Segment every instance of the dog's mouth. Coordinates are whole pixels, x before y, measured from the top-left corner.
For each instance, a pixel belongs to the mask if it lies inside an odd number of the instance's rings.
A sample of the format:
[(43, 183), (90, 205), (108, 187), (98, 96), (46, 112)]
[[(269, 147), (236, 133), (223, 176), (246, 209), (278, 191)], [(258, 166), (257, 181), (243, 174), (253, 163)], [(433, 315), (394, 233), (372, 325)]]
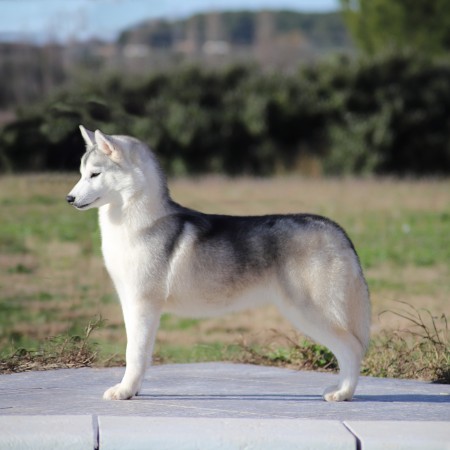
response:
[(84, 209), (88, 207), (100, 199), (100, 196), (93, 201), (92, 202), (81, 205), (79, 205), (73, 204), (73, 205), (76, 209), (80, 210)]

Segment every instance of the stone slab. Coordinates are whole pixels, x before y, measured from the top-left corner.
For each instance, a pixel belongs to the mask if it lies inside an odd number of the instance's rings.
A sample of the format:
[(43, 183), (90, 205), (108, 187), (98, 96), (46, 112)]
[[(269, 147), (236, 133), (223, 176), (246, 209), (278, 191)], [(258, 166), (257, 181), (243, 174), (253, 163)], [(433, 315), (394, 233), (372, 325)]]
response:
[(59, 450), (79, 450), (94, 449), (97, 439), (94, 435), (94, 428), (91, 416), (76, 416), (64, 415), (62, 416), (0, 416), (0, 449), (29, 450), (29, 449), (38, 450), (58, 449)]
[(90, 368), (57, 370), (44, 372), (31, 372), (0, 376), (0, 415), (87, 415), (171, 417), (279, 419), (350, 420), (450, 421), (450, 386), (416, 381), (362, 377), (353, 402), (329, 403), (323, 401), (321, 394), (326, 387), (336, 383), (337, 375), (327, 373), (305, 372), (278, 368), (226, 363), (202, 363), (154, 366), (148, 370), (140, 396), (128, 401), (104, 401), (101, 396), (106, 389), (120, 381), (125, 368), (94, 369)]
[(442, 422), (380, 421), (366, 422), (368, 421), (349, 421), (344, 423), (354, 434), (359, 439), (362, 450), (450, 450), (450, 422)]
[(240, 449), (253, 450), (270, 450), (274, 449), (293, 450), (356, 450), (356, 439), (343, 424), (337, 421), (317, 421), (286, 419), (275, 419), (271, 420), (261, 419), (174, 418), (125, 417), (99, 417), (99, 427), (100, 431), (99, 448), (103, 450), (142, 450), (147, 449), (170, 450), (196, 450), (200, 449), (217, 450), (236, 450)]

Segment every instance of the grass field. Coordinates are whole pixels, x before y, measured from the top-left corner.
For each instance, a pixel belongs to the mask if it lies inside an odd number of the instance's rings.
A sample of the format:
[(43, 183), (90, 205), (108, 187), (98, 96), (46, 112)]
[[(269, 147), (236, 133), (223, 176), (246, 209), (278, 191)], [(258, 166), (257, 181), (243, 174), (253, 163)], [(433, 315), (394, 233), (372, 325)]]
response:
[[(401, 181), (385, 179), (357, 180), (353, 179), (333, 180), (295, 178), (259, 179), (229, 179), (212, 177), (197, 179), (176, 179), (170, 183), (173, 198), (183, 204), (206, 212), (234, 214), (257, 214), (297, 212), (313, 212), (331, 217), (345, 228), (356, 246), (370, 287), (373, 307), (372, 335), (378, 337), (388, 330), (410, 327), (417, 311), (428, 309), (432, 315), (422, 312), (422, 318), (431, 329), (436, 325), (446, 347), (445, 354), (448, 358), (448, 337), (442, 337), (446, 327), (444, 315), (450, 318), (450, 181)], [(78, 212), (65, 203), (64, 198), (77, 179), (77, 175), (41, 175), (0, 177), (0, 354), (5, 358), (22, 348), (37, 350), (49, 337), (59, 335), (82, 336), (88, 323), (96, 317), (103, 317), (103, 325), (92, 332), (91, 339), (99, 344), (99, 362), (104, 362), (124, 353), (125, 339), (120, 308), (102, 263), (96, 211)], [(167, 315), (163, 317), (157, 340), (157, 359), (165, 361), (191, 361), (229, 359), (242, 359), (264, 363), (295, 364), (294, 351), (311, 351), (327, 365), (330, 358), (321, 349), (307, 344), (301, 348), (295, 345), (302, 340), (291, 331), (290, 325), (271, 307), (207, 320), (181, 319)], [(390, 348), (395, 354), (398, 342)], [(413, 312), (409, 318), (401, 317)]]

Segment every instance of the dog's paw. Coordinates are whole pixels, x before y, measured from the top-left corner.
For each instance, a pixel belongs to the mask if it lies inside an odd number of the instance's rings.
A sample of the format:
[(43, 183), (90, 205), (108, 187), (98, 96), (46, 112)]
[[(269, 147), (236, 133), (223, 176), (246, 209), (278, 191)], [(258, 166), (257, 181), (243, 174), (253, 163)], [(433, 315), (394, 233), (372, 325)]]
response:
[(323, 396), (325, 400), (329, 402), (349, 401), (353, 398), (353, 393), (346, 389), (341, 388), (340, 390), (338, 386), (332, 386), (328, 388), (324, 392)]
[(129, 399), (135, 395), (135, 392), (119, 383), (105, 391), (103, 398), (105, 400), (124, 400)]

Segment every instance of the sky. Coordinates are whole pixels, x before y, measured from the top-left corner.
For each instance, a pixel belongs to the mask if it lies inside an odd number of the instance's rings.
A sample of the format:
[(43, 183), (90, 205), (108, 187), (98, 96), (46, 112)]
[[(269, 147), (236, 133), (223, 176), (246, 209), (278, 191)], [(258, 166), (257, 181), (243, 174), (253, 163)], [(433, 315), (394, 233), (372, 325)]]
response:
[(125, 28), (151, 18), (164, 18), (172, 20), (188, 16), (193, 13), (211, 10), (267, 9), (290, 9), (306, 12), (323, 12), (335, 10), (339, 7), (339, 0), (0, 0), (0, 39), (4, 40), (20, 36), (35, 40), (41, 40), (52, 39), (63, 40), (70, 38), (83, 39), (94, 37), (105, 39), (114, 39)]

